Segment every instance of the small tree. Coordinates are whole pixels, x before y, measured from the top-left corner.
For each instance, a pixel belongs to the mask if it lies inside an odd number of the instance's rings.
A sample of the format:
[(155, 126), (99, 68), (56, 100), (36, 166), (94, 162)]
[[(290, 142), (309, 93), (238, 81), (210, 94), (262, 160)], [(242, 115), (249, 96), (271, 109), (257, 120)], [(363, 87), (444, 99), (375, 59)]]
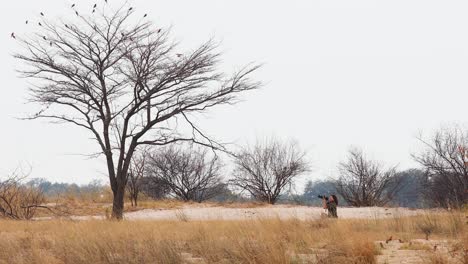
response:
[(361, 150), (357, 149), (350, 149), (348, 156), (347, 161), (339, 164), (339, 168), (340, 176), (336, 183), (336, 190), (351, 206), (381, 206), (386, 204), (391, 201), (394, 196), (399, 190), (401, 186), (400, 178), (396, 176), (396, 168), (394, 167), (385, 170), (382, 165), (377, 162), (367, 159)]
[(467, 203), (468, 199), (468, 131), (464, 130), (457, 126), (449, 128), (442, 128), (438, 131), (430, 138), (426, 140), (421, 135), (418, 139), (424, 144), (425, 149), (419, 153), (413, 155), (414, 159), (421, 164), (426, 171), (427, 176), (424, 187), (424, 195), (434, 206), (455, 207), (459, 207)]
[(235, 162), (236, 168), (234, 172), (234, 178), (229, 182), (233, 185), (248, 192), (251, 196), (260, 201), (272, 204), (276, 203), (279, 197), (284, 194), (287, 189), (292, 186), (296, 178), (308, 170), (308, 167), (305, 158), (306, 153), (300, 150), (298, 146), (295, 142), (289, 142), (285, 143), (272, 139), (262, 143), (258, 143), (252, 148), (245, 148), (235, 156)]
[(138, 206), (138, 198), (141, 191), (142, 182), (145, 172), (147, 155), (144, 151), (141, 155), (137, 155), (133, 157), (131, 165), (129, 169), (127, 185), (126, 186), (132, 206)]
[(149, 156), (148, 167), (149, 177), (153, 178), (158, 182), (170, 189), (172, 194), (178, 198), (185, 201), (194, 201), (201, 202), (216, 196), (222, 190), (221, 185), (222, 181), (220, 176), (222, 165), (218, 155), (209, 159), (206, 148), (202, 150), (196, 148), (192, 145), (188, 148), (178, 147), (172, 146), (161, 149)]

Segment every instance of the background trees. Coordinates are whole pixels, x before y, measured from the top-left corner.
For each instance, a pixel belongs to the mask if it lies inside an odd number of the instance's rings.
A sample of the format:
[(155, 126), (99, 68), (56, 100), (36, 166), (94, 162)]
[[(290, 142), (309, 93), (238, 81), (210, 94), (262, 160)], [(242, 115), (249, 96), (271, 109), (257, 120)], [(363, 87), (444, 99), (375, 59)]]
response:
[(127, 190), (132, 206), (138, 206), (138, 198), (141, 191), (142, 185), (143, 183), (142, 179), (144, 178), (145, 174), (147, 156), (146, 152), (142, 152), (142, 153), (133, 157), (131, 165), (129, 169), (128, 176), (128, 180), (126, 186)]
[(309, 169), (305, 157), (305, 152), (301, 151), (298, 145), (292, 141), (285, 143), (275, 139), (271, 139), (257, 144), (251, 148), (247, 147), (235, 155), (235, 165), (234, 178), (229, 182), (233, 185), (248, 192), (251, 196), (258, 200), (272, 204), (276, 203), (279, 197), (294, 183), (294, 179)]
[(87, 15), (78, 12), (72, 16), (77, 19), (50, 20), (45, 16), (40, 17), (40, 30), (29, 37), (15, 36), (24, 49), (14, 56), (26, 66), (21, 70), (24, 77), (34, 80), (34, 87), (30, 88), (31, 100), (42, 107), (32, 118), (46, 118), (57, 122), (73, 124), (89, 131), (106, 160), (110, 185), (114, 195), (112, 217), (122, 219), (125, 189), (128, 172), (134, 152), (143, 145), (161, 146), (180, 141), (188, 141), (215, 148), (223, 147), (207, 137), (192, 119), (194, 114), (210, 110), (214, 106), (235, 103), (239, 95), (258, 87), (258, 83), (250, 81), (249, 77), (259, 66), (246, 67), (231, 75), (227, 75), (217, 69), (221, 59), (219, 53), (215, 52), (216, 45), (210, 41), (191, 51), (181, 51), (169, 37), (169, 32), (156, 26), (141, 15), (141, 19), (131, 19), (136, 9), (123, 6), (115, 12), (102, 11)]
[(347, 161), (340, 163), (339, 168), (340, 176), (336, 183), (337, 192), (352, 206), (381, 206), (386, 204), (391, 201), (400, 188), (401, 184), (400, 178), (396, 174), (396, 168), (394, 167), (385, 170), (382, 165), (375, 161), (370, 160), (366, 158), (361, 150), (357, 149), (351, 149), (348, 154)]
[(221, 173), (222, 164), (218, 156), (209, 157), (206, 149), (197, 149), (192, 145), (188, 148), (173, 146), (160, 149), (151, 153), (148, 159), (148, 177), (152, 178), (157, 182), (169, 189), (173, 195), (182, 200), (187, 201), (194, 201), (201, 202), (214, 197), (222, 191), (225, 186), (222, 184)]
[(436, 206), (453, 207), (459, 207), (468, 201), (468, 168), (468, 132), (457, 126), (447, 128), (443, 128), (436, 132), (428, 139), (419, 138), (426, 148), (419, 153), (413, 155), (416, 161), (420, 163), (426, 171), (427, 175), (425, 183), (425, 198)]

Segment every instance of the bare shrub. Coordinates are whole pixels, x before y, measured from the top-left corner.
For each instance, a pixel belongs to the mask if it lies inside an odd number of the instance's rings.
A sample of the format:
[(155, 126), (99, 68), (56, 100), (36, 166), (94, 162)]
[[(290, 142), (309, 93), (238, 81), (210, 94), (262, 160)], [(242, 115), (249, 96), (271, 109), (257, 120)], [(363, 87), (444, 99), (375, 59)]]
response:
[(425, 149), (419, 153), (413, 155), (414, 159), (424, 167), (427, 173), (427, 179), (424, 190), (425, 198), (431, 202), (434, 206), (455, 207), (459, 208), (468, 201), (468, 131), (456, 126), (452, 127), (442, 128), (428, 139), (424, 139), (421, 135), (418, 139), (424, 144)]
[(23, 219), (28, 220), (33, 218), (38, 208), (45, 207), (41, 205), (45, 202), (44, 196), (40, 189), (30, 186), (22, 185), (21, 182), (25, 177), (15, 173), (6, 179), (0, 182), (0, 216), (6, 218), (18, 220)]
[(440, 229), (440, 225), (439, 220), (438, 218), (432, 215), (428, 214), (425, 214), (420, 217), (417, 220), (415, 224), (416, 224), (416, 228), (424, 234), (426, 240), (429, 240), (429, 236)]
[(142, 185), (143, 184), (142, 180), (145, 174), (145, 170), (146, 166), (147, 156), (146, 152), (142, 152), (141, 154), (135, 155), (132, 159), (131, 165), (129, 169), (127, 182), (126, 187), (132, 206), (138, 206), (138, 198), (141, 191)]
[(254, 198), (260, 201), (275, 204), (280, 196), (292, 187), (296, 178), (308, 170), (308, 166), (305, 159), (306, 153), (299, 148), (298, 144), (292, 141), (286, 142), (281, 142), (276, 139), (271, 139), (264, 142), (258, 142), (255, 146), (245, 148), (235, 155), (235, 166), (234, 177), (229, 183), (247, 192)]
[(340, 177), (336, 182), (336, 190), (351, 206), (381, 206), (389, 203), (399, 190), (401, 186), (400, 178), (396, 174), (396, 168), (392, 167), (388, 169), (384, 169), (382, 165), (375, 161), (367, 159), (360, 149), (353, 148), (349, 150), (347, 161), (343, 162), (339, 164)]
[(157, 150), (149, 155), (148, 164), (148, 176), (169, 189), (174, 196), (185, 201), (191, 201), (202, 202), (215, 196), (222, 191), (222, 186), (221, 172), (222, 164), (218, 156), (209, 157), (207, 149), (200, 149), (191, 145), (187, 147), (181, 146), (171, 146)]

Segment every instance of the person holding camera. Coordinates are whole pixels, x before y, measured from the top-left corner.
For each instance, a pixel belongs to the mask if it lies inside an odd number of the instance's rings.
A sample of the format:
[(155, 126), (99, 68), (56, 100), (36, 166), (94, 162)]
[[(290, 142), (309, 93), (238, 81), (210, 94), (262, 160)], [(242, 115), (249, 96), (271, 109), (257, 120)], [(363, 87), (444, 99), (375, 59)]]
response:
[(330, 195), (329, 197), (320, 195), (318, 197), (322, 199), (323, 203), (323, 208), (326, 209), (327, 209), (329, 218), (338, 218), (337, 212), (338, 200), (336, 196), (337, 195)]

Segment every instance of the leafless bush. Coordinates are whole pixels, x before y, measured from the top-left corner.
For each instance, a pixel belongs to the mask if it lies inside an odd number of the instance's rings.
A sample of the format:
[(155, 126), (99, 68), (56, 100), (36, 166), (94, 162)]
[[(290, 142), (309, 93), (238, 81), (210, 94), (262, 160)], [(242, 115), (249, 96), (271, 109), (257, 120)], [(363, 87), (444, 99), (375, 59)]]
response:
[(141, 191), (142, 185), (142, 180), (144, 176), (146, 164), (147, 156), (146, 152), (144, 152), (139, 155), (136, 155), (133, 157), (131, 165), (129, 169), (127, 182), (126, 187), (132, 206), (138, 206), (138, 198)]
[(453, 207), (460, 207), (468, 201), (468, 131), (464, 130), (457, 126), (449, 128), (442, 128), (438, 131), (430, 138), (427, 141), (420, 136), (419, 140), (425, 145), (425, 149), (421, 152), (413, 155), (414, 159), (422, 165), (426, 169), (427, 175), (427, 179), (424, 190), (425, 198), (430, 201), (436, 206)]
[(219, 193), (222, 180), (220, 174), (222, 166), (220, 159), (216, 155), (210, 159), (207, 154), (207, 150), (198, 149), (191, 145), (187, 149), (182, 146), (172, 146), (160, 149), (151, 154), (148, 161), (148, 176), (169, 189), (174, 196), (185, 201), (194, 201), (201, 202), (211, 198)]
[(236, 167), (234, 174), (234, 178), (229, 182), (233, 185), (248, 192), (251, 196), (258, 200), (272, 204), (276, 203), (280, 195), (284, 194), (287, 189), (293, 185), (295, 179), (300, 175), (308, 170), (308, 167), (305, 158), (306, 153), (300, 150), (299, 146), (293, 141), (285, 143), (275, 139), (271, 139), (262, 143), (258, 143), (252, 148), (246, 148), (236, 155), (235, 161)]
[(23, 219), (29, 220), (33, 218), (37, 209), (45, 206), (41, 206), (45, 200), (43, 193), (37, 188), (20, 184), (24, 177), (15, 173), (6, 179), (0, 182), (0, 216), (6, 218), (18, 220)]
[(400, 178), (396, 174), (396, 168), (384, 169), (382, 165), (377, 162), (367, 159), (361, 150), (353, 148), (349, 152), (347, 161), (340, 163), (339, 166), (340, 176), (336, 183), (336, 190), (351, 206), (381, 206), (387, 204), (399, 190), (401, 186)]

